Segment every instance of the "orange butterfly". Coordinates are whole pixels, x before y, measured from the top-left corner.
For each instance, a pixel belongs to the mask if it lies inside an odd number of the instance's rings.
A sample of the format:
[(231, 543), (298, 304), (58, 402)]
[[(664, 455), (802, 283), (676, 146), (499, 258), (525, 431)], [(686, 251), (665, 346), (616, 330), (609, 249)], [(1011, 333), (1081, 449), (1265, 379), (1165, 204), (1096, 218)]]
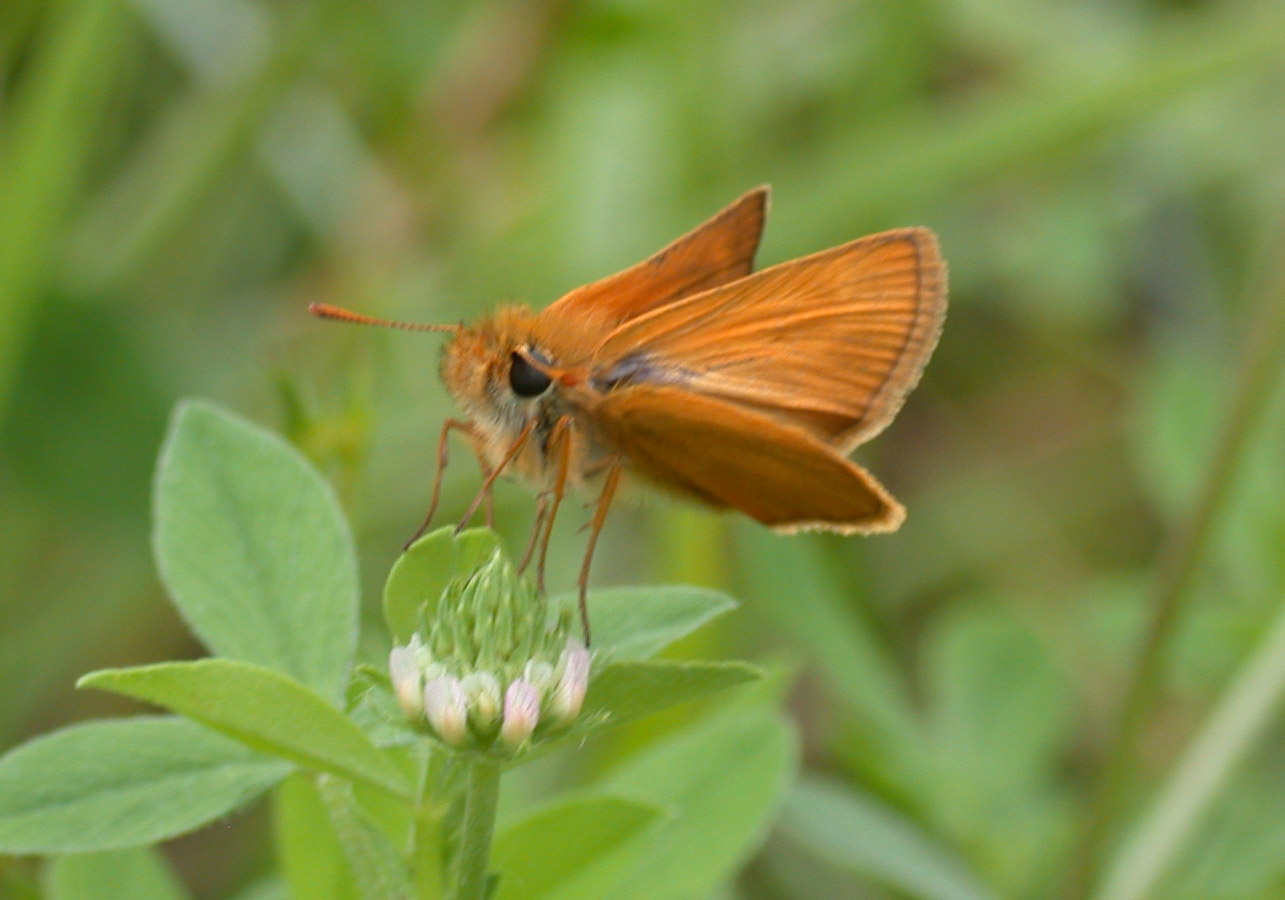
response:
[(847, 534), (892, 531), (901, 525), (905, 510), (868, 472), (845, 457), (888, 425), (918, 380), (938, 340), (946, 310), (946, 268), (932, 231), (911, 227), (877, 234), (751, 274), (766, 214), (767, 187), (755, 189), (639, 265), (570, 292), (539, 313), (522, 306), (503, 308), (473, 326), (418, 325), (377, 319), (318, 303), (310, 308), (319, 317), (452, 334), (441, 361), (441, 376), (468, 420), (447, 419), (439, 440), (439, 466), (424, 532), (438, 503), (451, 429), (468, 434), (486, 478), (464, 521), (471, 518), (501, 472), (514, 472), (538, 490), (537, 518), (523, 566), (538, 545), (538, 580), (541, 585), (551, 527), (568, 485), (594, 482), (601, 485), (579, 581), (582, 624), (589, 639), (585, 597), (593, 550), (624, 471), (717, 508), (732, 507), (779, 531), (826, 530)]

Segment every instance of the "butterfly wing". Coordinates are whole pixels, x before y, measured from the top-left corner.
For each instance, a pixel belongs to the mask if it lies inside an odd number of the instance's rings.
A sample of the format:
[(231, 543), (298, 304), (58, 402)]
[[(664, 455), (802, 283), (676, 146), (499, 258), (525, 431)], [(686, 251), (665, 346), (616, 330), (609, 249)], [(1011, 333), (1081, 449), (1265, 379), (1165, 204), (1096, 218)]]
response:
[(810, 434), (737, 406), (672, 386), (638, 384), (605, 394), (596, 407), (594, 419), (609, 441), (643, 476), (716, 507), (732, 507), (780, 531), (817, 530), (864, 533), (896, 530), (904, 517), (904, 510), (870, 474)]
[(681, 299), (625, 322), (608, 335), (594, 352), (591, 369), (596, 388), (606, 391), (639, 384), (669, 384), (800, 429), (845, 452), (874, 436), (890, 422), (919, 377), (936, 344), (946, 311), (946, 273), (936, 239), (929, 230), (912, 228), (878, 234), (754, 273), (738, 281)]
[(573, 290), (546, 308), (540, 316), (553, 331), (559, 323), (589, 321), (614, 327), (620, 323), (686, 296), (739, 279), (750, 273), (763, 230), (769, 190), (763, 186), (748, 192), (707, 221), (644, 261), (616, 274)]

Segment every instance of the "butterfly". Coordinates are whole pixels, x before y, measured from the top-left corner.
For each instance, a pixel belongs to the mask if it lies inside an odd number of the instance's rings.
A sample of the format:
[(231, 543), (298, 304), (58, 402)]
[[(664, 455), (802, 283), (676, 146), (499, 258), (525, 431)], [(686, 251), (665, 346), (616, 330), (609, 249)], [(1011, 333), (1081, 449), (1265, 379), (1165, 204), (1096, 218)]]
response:
[(626, 474), (717, 509), (734, 509), (780, 532), (819, 530), (850, 534), (895, 531), (906, 511), (872, 475), (846, 457), (888, 426), (918, 381), (938, 341), (946, 311), (947, 271), (935, 235), (927, 228), (903, 228), (864, 237), (808, 256), (752, 271), (767, 212), (768, 189), (760, 186), (641, 263), (572, 291), (538, 312), (526, 306), (507, 306), (469, 326), (392, 322), (319, 303), (310, 308), (317, 316), (354, 322), (451, 334), (439, 366), (442, 380), (466, 417), (446, 419), (438, 441), (438, 468), (428, 515), (416, 536), (426, 529), (438, 505), (452, 430), (467, 436), (483, 471), (483, 484), (463, 520), (470, 520), (502, 474), (513, 474), (537, 490), (536, 518), (523, 567), (536, 552), (541, 586), (551, 529), (568, 487), (594, 484), (599, 492), (578, 582), (586, 643), (590, 633), (585, 601), (591, 560), (610, 506)]

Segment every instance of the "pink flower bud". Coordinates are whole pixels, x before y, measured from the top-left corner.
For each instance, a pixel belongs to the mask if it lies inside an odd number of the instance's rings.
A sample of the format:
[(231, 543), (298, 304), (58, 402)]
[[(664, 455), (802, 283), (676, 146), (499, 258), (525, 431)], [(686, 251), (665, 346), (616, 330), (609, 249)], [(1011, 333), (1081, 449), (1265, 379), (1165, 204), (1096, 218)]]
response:
[(574, 639), (568, 639), (567, 645), (562, 654), (559, 664), (560, 675), (549, 701), (550, 711), (557, 721), (562, 724), (570, 723), (580, 713), (588, 687), (591, 664), (591, 655), (588, 649)]
[(539, 721), (540, 703), (540, 694), (536, 687), (524, 679), (517, 679), (511, 683), (505, 695), (503, 719), (500, 731), (500, 740), (513, 750), (529, 739)]

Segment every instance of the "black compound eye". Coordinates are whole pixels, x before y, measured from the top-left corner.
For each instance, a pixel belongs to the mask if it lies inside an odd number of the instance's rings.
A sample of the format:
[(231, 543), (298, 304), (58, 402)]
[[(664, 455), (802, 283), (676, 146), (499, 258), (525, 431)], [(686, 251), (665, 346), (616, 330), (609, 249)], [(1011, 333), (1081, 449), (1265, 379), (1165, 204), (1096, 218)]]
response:
[(509, 376), (510, 385), (515, 394), (520, 397), (535, 397), (545, 392), (551, 385), (551, 379), (548, 375), (532, 366), (523, 356), (516, 352), (511, 355), (511, 366)]

